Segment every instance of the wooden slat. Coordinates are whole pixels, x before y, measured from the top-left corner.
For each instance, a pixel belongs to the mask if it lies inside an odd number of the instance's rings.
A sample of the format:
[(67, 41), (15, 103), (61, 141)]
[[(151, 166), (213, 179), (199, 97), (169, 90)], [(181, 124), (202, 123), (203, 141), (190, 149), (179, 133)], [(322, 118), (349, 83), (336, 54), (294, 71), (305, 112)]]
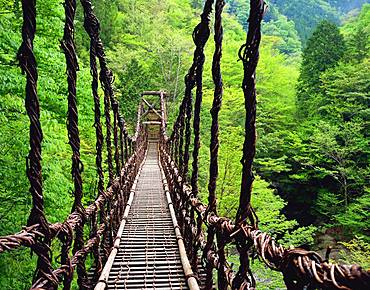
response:
[(107, 289), (189, 289), (187, 285), (181, 260), (175, 232), (168, 206), (165, 193), (163, 189), (162, 178), (159, 164), (157, 147), (157, 143), (149, 143), (148, 153), (137, 184), (133, 201), (122, 233), (118, 251), (111, 268), (107, 282)]

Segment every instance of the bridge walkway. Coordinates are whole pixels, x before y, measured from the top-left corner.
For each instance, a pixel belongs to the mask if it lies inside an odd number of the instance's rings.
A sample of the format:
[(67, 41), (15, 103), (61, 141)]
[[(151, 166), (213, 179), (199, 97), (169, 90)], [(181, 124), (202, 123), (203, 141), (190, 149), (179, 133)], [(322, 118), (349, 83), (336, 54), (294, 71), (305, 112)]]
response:
[(134, 197), (121, 238), (119, 248), (111, 268), (107, 282), (107, 289), (188, 289), (182, 264), (174, 227), (163, 186), (158, 154), (157, 142), (150, 142), (148, 148), (147, 156), (138, 179)]

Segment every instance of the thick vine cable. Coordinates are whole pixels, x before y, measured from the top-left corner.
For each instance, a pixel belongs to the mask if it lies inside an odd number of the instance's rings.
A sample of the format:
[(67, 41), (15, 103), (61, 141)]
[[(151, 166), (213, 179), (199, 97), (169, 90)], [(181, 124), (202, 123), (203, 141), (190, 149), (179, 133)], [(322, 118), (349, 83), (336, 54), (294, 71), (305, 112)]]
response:
[[(215, 86), (214, 91), (214, 97), (211, 111), (212, 121), (211, 130), (210, 153), (209, 177), (208, 190), (209, 191), (208, 204), (209, 210), (217, 214), (216, 201), (216, 191), (218, 171), (219, 132), (218, 116), (222, 103), (223, 87), (221, 69), (222, 45), (223, 38), (222, 13), (225, 3), (223, 0), (217, 0), (215, 8), (215, 21), (214, 26), (215, 34), (214, 38), (215, 46), (215, 51), (213, 56), (212, 71), (213, 81)], [(217, 234), (217, 239), (219, 262), (222, 265), (226, 263), (226, 258), (224, 248), (225, 244), (223, 234), (219, 232)], [(227, 279), (223, 270), (224, 269), (218, 269), (218, 289), (227, 289)]]
[[(33, 48), (36, 25), (36, 2), (22, 0), (23, 11), (22, 44), (18, 52), (18, 59), (22, 70), (26, 75), (26, 108), (30, 121), (30, 149), (27, 160), (27, 175), (29, 179), (33, 205), (26, 227), (19, 233), (0, 238), (0, 253), (24, 246), (30, 247), (38, 256), (32, 289), (54, 289), (62, 282), (65, 289), (70, 289), (74, 270), (76, 268), (80, 289), (91, 289), (111, 248), (113, 236), (122, 217), (122, 208), (144, 157), (147, 135), (139, 119), (143, 108), (139, 106), (137, 128), (133, 138), (128, 135), (123, 119), (119, 114), (119, 107), (113, 93), (113, 75), (107, 64), (102, 43), (99, 34), (99, 23), (93, 12), (90, 0), (81, 0), (84, 10), (85, 28), (90, 37), (90, 62), (95, 115), (96, 141), (96, 163), (98, 179), (98, 195), (95, 201), (86, 208), (82, 207), (82, 188), (80, 152), (76, 91), (76, 80), (78, 67), (73, 38), (74, 26), (73, 22), (76, 5), (75, 0), (65, 0), (65, 29), (62, 44), (67, 64), (68, 104), (67, 129), (72, 152), (72, 174), (75, 197), (72, 212), (63, 223), (48, 224), (44, 214), (41, 166), (41, 152), (42, 132), (40, 122), (40, 108), (37, 93), (37, 68)], [(272, 269), (282, 272), (288, 289), (317, 289), (370, 289), (370, 273), (357, 265), (348, 266), (332, 264), (315, 253), (301, 249), (286, 249), (277, 243), (269, 235), (258, 230), (256, 216), (250, 204), (253, 179), (252, 164), (255, 153), (255, 129), (256, 107), (255, 72), (258, 61), (261, 32), (260, 27), (266, 5), (260, 0), (251, 0), (248, 35), (246, 42), (238, 52), (244, 68), (243, 90), (245, 99), (246, 119), (245, 127), (246, 136), (243, 148), (243, 178), (241, 187), (240, 202), (235, 223), (229, 219), (217, 216), (216, 195), (218, 136), (218, 115), (222, 98), (222, 81), (220, 67), (222, 44), (222, 31), (221, 16), (224, 0), (217, 0), (215, 10), (215, 50), (212, 69), (215, 86), (214, 101), (211, 112), (212, 118), (210, 153), (209, 202), (207, 206), (199, 202), (197, 184), (192, 188), (187, 181), (191, 131), (190, 124), (193, 103), (192, 90), (197, 87), (195, 102), (193, 126), (194, 142), (193, 161), (197, 160), (202, 88), (203, 50), (208, 32), (199, 28), (205, 23), (203, 18), (194, 31), (195, 52), (192, 65), (188, 71), (185, 94), (170, 139), (166, 134), (166, 122), (162, 120), (160, 141), (161, 161), (174, 202), (178, 207), (179, 224), (185, 232), (184, 241), (195, 270), (198, 260), (198, 249), (203, 249), (203, 260), (207, 268), (206, 288), (213, 288), (212, 269), (218, 269), (218, 289), (253, 289), (257, 285), (249, 267), (249, 250), (253, 247), (263, 262)], [(104, 190), (104, 177), (102, 169), (102, 156), (103, 138), (99, 97), (97, 59), (100, 65), (100, 81), (109, 106), (105, 106), (105, 118), (113, 116), (113, 136), (115, 171), (113, 163), (112, 143), (110, 149), (109, 175), (110, 185)], [(231, 243), (237, 246), (240, 258), (240, 269), (236, 273), (226, 260), (225, 247)], [(51, 265), (50, 243), (57, 238), (61, 243), (60, 255), (56, 258), (60, 265), (55, 271)], [(88, 281), (85, 266), (88, 253), (94, 254), (95, 275), (92, 281)], [(88, 239), (84, 241), (83, 228), (86, 221), (92, 223)], [(213, 1), (205, 1), (205, 11), (212, 6)], [(109, 139), (111, 143), (112, 128), (109, 120), (106, 125), (110, 131)], [(161, 115), (165, 116), (162, 93), (161, 98)], [(203, 222), (208, 229), (207, 239), (202, 228)]]
[[(103, 158), (103, 144), (104, 140), (101, 120), (100, 97), (98, 91), (99, 79), (96, 59), (97, 59), (96, 47), (99, 40), (99, 22), (96, 17), (94, 17), (88, 4), (83, 3), (84, 13), (84, 27), (90, 38), (90, 71), (92, 78), (92, 92), (94, 103), (94, 123), (96, 138), (96, 142), (95, 146), (96, 152), (95, 164), (98, 177), (97, 196), (105, 195), (104, 188), (104, 175), (102, 166)], [(102, 259), (99, 245), (100, 241), (96, 244), (93, 253), (94, 254), (95, 264), (94, 278), (97, 280), (102, 269)], [(92, 228), (90, 238), (91, 238), (97, 235), (98, 226), (98, 217), (95, 213), (92, 219), (91, 218)], [(103, 206), (100, 210), (99, 221), (107, 227), (106, 214)], [(103, 256), (108, 256), (105, 252)]]
[[(82, 203), (83, 194), (82, 181), (82, 175), (83, 167), (80, 156), (80, 140), (78, 124), (78, 113), (76, 92), (77, 72), (79, 70), (74, 39), (74, 21), (76, 9), (76, 0), (66, 0), (64, 4), (65, 12), (65, 23), (63, 41), (62, 39), (61, 45), (64, 52), (67, 66), (68, 100), (67, 126), (69, 142), (72, 150), (72, 178), (74, 185), (74, 189), (73, 193), (74, 197), (74, 201), (71, 212), (77, 212), (81, 218), (81, 222), (76, 225), (75, 230), (75, 237), (73, 245), (73, 255), (84, 247), (84, 225), (86, 221), (86, 216), (85, 209)], [(88, 289), (87, 274), (84, 261), (82, 260), (77, 264), (78, 282), (81, 289)]]
[(36, 0), (22, 0), (23, 21), (22, 30), (22, 43), (18, 51), (17, 58), (22, 71), (26, 76), (25, 105), (28, 116), (30, 120), (30, 148), (27, 160), (27, 167), (26, 171), (30, 184), (30, 191), (33, 203), (27, 223), (27, 227), (31, 227), (38, 224), (40, 227), (39, 231), (34, 235), (35, 240), (31, 245), (31, 250), (38, 255), (37, 267), (34, 276), (34, 281), (43, 276), (48, 276), (55, 282), (55, 278), (52, 274), (50, 242), (50, 233), (47, 221), (44, 212), (44, 201), (42, 183), (41, 150), (41, 144), (43, 139), (43, 135), (40, 122), (40, 108), (37, 90), (38, 73), (36, 60), (33, 51), (33, 45), (36, 29)]

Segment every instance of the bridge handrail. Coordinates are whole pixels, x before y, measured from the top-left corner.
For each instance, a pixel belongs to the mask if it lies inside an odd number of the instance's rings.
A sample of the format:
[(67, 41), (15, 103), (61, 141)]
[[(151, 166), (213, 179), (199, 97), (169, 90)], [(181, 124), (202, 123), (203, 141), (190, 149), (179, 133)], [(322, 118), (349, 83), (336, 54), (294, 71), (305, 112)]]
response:
[[(314, 252), (292, 247), (287, 249), (280, 245), (268, 234), (258, 229), (257, 218), (250, 204), (251, 188), (253, 180), (252, 165), (255, 149), (255, 129), (256, 107), (255, 72), (259, 55), (258, 50), (261, 37), (260, 26), (266, 5), (262, 0), (252, 0), (249, 21), (249, 28), (246, 42), (238, 52), (244, 66), (243, 88), (246, 106), (246, 137), (243, 149), (243, 179), (238, 214), (235, 222), (228, 218), (218, 216), (215, 204), (215, 197), (210, 190), (208, 206), (201, 202), (197, 196), (198, 191), (193, 185), (197, 186), (197, 172), (194, 179), (194, 167), (197, 171), (197, 157), (194, 152), (192, 184), (188, 183), (186, 158), (190, 137), (190, 122), (192, 106), (191, 92), (193, 88), (197, 87), (194, 117), (194, 150), (199, 149), (199, 127), (202, 89), (203, 48), (208, 38), (208, 19), (213, 1), (206, 1), (200, 23), (196, 27), (193, 34), (195, 49), (193, 63), (188, 72), (184, 97), (180, 105), (179, 112), (173, 126), (172, 134), (168, 139), (165, 122), (161, 125), (160, 154), (162, 166), (166, 176), (172, 200), (177, 211), (177, 216), (194, 272), (198, 273), (198, 249), (201, 250), (207, 276), (206, 284), (207, 290), (213, 287), (213, 269), (218, 269), (218, 289), (228, 289), (228, 285), (233, 289), (255, 289), (255, 280), (249, 266), (249, 253), (253, 246), (259, 258), (270, 268), (282, 273), (288, 289), (302, 289), (306, 286), (327, 289), (368, 289), (370, 285), (370, 272), (363, 269), (358, 265), (342, 265), (331, 263)], [(215, 43), (215, 52), (212, 65), (215, 85), (214, 103), (211, 112), (213, 118), (212, 131), (212, 138), (210, 150), (211, 158), (218, 146), (218, 123), (217, 110), (221, 107), (222, 86), (219, 66), (222, 37), (221, 13), (224, 1), (216, 0)], [(236, 246), (240, 256), (240, 270), (235, 272), (227, 261), (224, 250), (227, 243)], [(207, 236), (202, 227), (203, 223), (207, 227)], [(217, 168), (217, 163), (209, 165)], [(161, 97), (161, 105), (165, 101)], [(214, 234), (217, 240), (213, 241)]]
[[(261, 36), (261, 22), (266, 7), (263, 0), (251, 0), (248, 32), (246, 42), (238, 52), (244, 68), (243, 90), (246, 108), (245, 140), (243, 148), (243, 175), (239, 207), (235, 223), (230, 219), (218, 216), (215, 193), (217, 174), (218, 126), (218, 114), (222, 99), (222, 81), (220, 64), (222, 44), (222, 12), (225, 0), (206, 0), (200, 22), (194, 30), (193, 39), (196, 46), (192, 64), (185, 79), (185, 93), (171, 135), (167, 136), (165, 98), (165, 92), (144, 92), (144, 94), (156, 94), (160, 96), (161, 115), (160, 146), (161, 167), (165, 173), (172, 200), (177, 210), (177, 216), (194, 274), (198, 272), (199, 254), (200, 250), (206, 273), (206, 288), (213, 288), (213, 269), (218, 269), (218, 288), (227, 290), (228, 284), (233, 289), (253, 289), (256, 283), (249, 266), (250, 251), (253, 246), (259, 257), (272, 269), (282, 272), (288, 289), (302, 289), (307, 286), (325, 289), (370, 289), (370, 271), (366, 271), (357, 265), (350, 266), (333, 264), (316, 253), (296, 248), (287, 249), (276, 243), (272, 237), (258, 229), (257, 218), (250, 203), (253, 178), (252, 163), (254, 158), (256, 134), (255, 130), (256, 106), (255, 73), (258, 61)], [(84, 12), (84, 26), (90, 38), (90, 62), (95, 113), (96, 143), (96, 163), (98, 178), (98, 194), (94, 202), (85, 208), (82, 204), (82, 183), (81, 174), (83, 167), (80, 160), (80, 143), (76, 94), (76, 79), (78, 66), (73, 36), (76, 5), (75, 0), (65, 0), (65, 26), (62, 44), (67, 65), (68, 99), (68, 136), (72, 151), (72, 177), (74, 184), (74, 203), (70, 214), (64, 222), (51, 224), (47, 221), (44, 210), (41, 169), (41, 152), (42, 134), (37, 86), (38, 73), (33, 48), (33, 42), (36, 31), (36, 2), (22, 0), (23, 13), (22, 42), (18, 55), (21, 68), (26, 75), (26, 107), (30, 122), (30, 149), (27, 166), (27, 173), (30, 183), (33, 205), (27, 225), (18, 233), (0, 238), (0, 253), (24, 246), (32, 249), (38, 257), (32, 289), (53, 289), (63, 282), (65, 288), (70, 289), (75, 268), (78, 276), (77, 283), (81, 289), (90, 288), (97, 280), (113, 246), (115, 237), (124, 214), (123, 210), (146, 151), (147, 137), (141, 118), (144, 104), (139, 105), (135, 135), (130, 137), (112, 86), (114, 76), (108, 67), (100, 35), (99, 21), (93, 12), (91, 0), (81, 0)], [(202, 98), (202, 82), (204, 59), (204, 48), (210, 35), (209, 23), (214, 1), (215, 5), (215, 52), (213, 58), (212, 71), (215, 88), (212, 112), (212, 124), (210, 153), (211, 157), (208, 206), (198, 199), (198, 166), (200, 113)], [(106, 127), (105, 143), (107, 148), (109, 183), (105, 189), (102, 163), (103, 137), (98, 89), (99, 78), (104, 94), (104, 112)], [(236, 273), (227, 261), (224, 247), (229, 244), (236, 246), (240, 257), (240, 267)], [(196, 93), (194, 116), (194, 144), (191, 183), (188, 182), (193, 101), (192, 92), (195, 87)], [(60, 241), (60, 266), (55, 270), (52, 266), (52, 241), (56, 239)], [(92, 281), (87, 277), (86, 258), (89, 253), (94, 255), (94, 268)], [(84, 227), (88, 223), (91, 227), (88, 240), (84, 240)], [(112, 132), (111, 111), (113, 111), (113, 139), (114, 155), (112, 151)], [(98, 76), (97, 59), (101, 67)], [(207, 233), (202, 228), (206, 225)]]
[[(212, 212), (207, 212), (208, 206), (192, 195), (191, 185), (182, 183), (183, 178), (179, 173), (179, 171), (165, 146), (161, 143), (160, 151), (162, 159), (161, 160), (169, 184), (172, 192), (182, 192), (186, 205), (191, 206), (201, 218), (204, 223), (208, 226), (214, 227), (218, 233), (222, 235), (227, 244), (232, 244), (236, 245), (246, 241), (251, 243), (254, 247), (259, 257), (269, 268), (283, 273), (285, 280), (299, 281), (306, 282), (315, 280), (315, 285), (329, 289), (336, 287), (347, 287), (341, 289), (365, 289), (369, 286), (370, 278), (370, 273), (358, 265), (341, 265), (329, 262), (327, 259), (312, 251), (292, 247), (288, 249), (278, 244), (269, 234), (248, 225), (236, 225), (231, 219), (219, 216)], [(203, 256), (210, 262), (214, 268), (222, 271), (226, 271), (229, 286), (233, 286), (234, 280), (237, 276), (228, 263), (220, 264), (217, 251), (211, 249)], [(202, 249), (205, 250), (205, 244), (204, 233), (196, 238)], [(182, 212), (180, 212), (178, 217), (183, 223), (187, 222), (186, 216), (181, 216)], [(196, 232), (193, 224), (192, 233)], [(185, 206), (180, 203), (180, 208)], [(179, 202), (177, 197), (175, 203)], [(175, 194), (172, 198), (176, 198)]]
[[(87, 207), (82, 206), (82, 184), (81, 173), (83, 168), (80, 160), (78, 122), (78, 115), (76, 103), (76, 72), (78, 67), (73, 36), (76, 2), (72, 0), (65, 0), (65, 26), (62, 47), (66, 55), (68, 88), (68, 135), (73, 153), (72, 175), (75, 186), (75, 196), (74, 205), (70, 215), (61, 223), (48, 223), (44, 214), (41, 169), (41, 153), (42, 129), (39, 120), (39, 103), (37, 93), (37, 68), (33, 50), (33, 41), (36, 30), (36, 1), (22, 1), (23, 17), (22, 44), (19, 50), (18, 57), (22, 69), (26, 74), (27, 83), (26, 90), (26, 108), (31, 122), (29, 164), (27, 171), (31, 185), (30, 191), (33, 197), (33, 206), (27, 226), (18, 233), (0, 238), (0, 253), (23, 247), (29, 247), (39, 256), (31, 289), (56, 288), (62, 281), (65, 287), (69, 288), (72, 282), (74, 269), (77, 268), (78, 276), (77, 282), (80, 288), (86, 289), (95, 283), (113, 246), (113, 240), (123, 215), (122, 209), (127, 200), (147, 145), (147, 135), (140, 121), (134, 137), (129, 136), (124, 119), (121, 115), (118, 101), (115, 97), (112, 85), (114, 79), (112, 71), (108, 68), (103, 45), (99, 35), (100, 27), (99, 22), (94, 13), (90, 0), (81, 0), (84, 13), (84, 27), (90, 38), (90, 62), (92, 81), (92, 94), (94, 99), (96, 138), (96, 165), (98, 176), (98, 192), (95, 201)], [(104, 188), (104, 179), (102, 165), (102, 155), (103, 137), (98, 89), (99, 78), (104, 94), (104, 112), (106, 124), (106, 144), (107, 148), (109, 181), (107, 188)], [(56, 239), (60, 240), (60, 266), (55, 270), (51, 265), (51, 242)], [(88, 253), (92, 253), (94, 258), (93, 280), (88, 280), (85, 262)], [(84, 227), (87, 223), (91, 225), (88, 239), (84, 241)], [(112, 126), (113, 135), (114, 157), (112, 151)], [(109, 116), (113, 110), (113, 125)], [(97, 59), (100, 65), (100, 72), (98, 76)], [(114, 171), (113, 156), (115, 164)]]

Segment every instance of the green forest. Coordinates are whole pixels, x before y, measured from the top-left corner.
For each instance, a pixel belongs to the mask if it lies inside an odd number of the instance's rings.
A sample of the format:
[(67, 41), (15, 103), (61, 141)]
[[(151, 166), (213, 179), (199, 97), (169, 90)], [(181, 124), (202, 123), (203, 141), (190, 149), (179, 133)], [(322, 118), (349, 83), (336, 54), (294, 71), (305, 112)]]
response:
[[(260, 60), (257, 70), (257, 153), (254, 163), (255, 179), (253, 189), (252, 203), (260, 220), (259, 226), (287, 247), (291, 245), (324, 253), (328, 246), (334, 247), (330, 259), (347, 264), (359, 263), (367, 270), (370, 266), (370, 16), (370, 3), (366, 0), (270, 0), (268, 11), (263, 21)], [(171, 128), (184, 92), (184, 77), (191, 63), (193, 51), (192, 31), (198, 22), (203, 4), (203, 0), (134, 0), (94, 0), (94, 9), (101, 23), (101, 34), (110, 66), (115, 74), (114, 88), (130, 130), (134, 130), (137, 107), (141, 92), (147, 90), (163, 90), (169, 93), (169, 128)], [(49, 222), (63, 221), (68, 215), (73, 201), (71, 197), (73, 186), (70, 176), (70, 150), (66, 126), (67, 99), (66, 66), (60, 42), (63, 36), (64, 8), (59, 0), (37, 1), (37, 29), (34, 47), (39, 71), (38, 89), (41, 107), (41, 122), (44, 134), (42, 163), (46, 214)], [(26, 172), (26, 157), (29, 149), (28, 140), (29, 121), (24, 107), (25, 79), (15, 59), (21, 40), (22, 14), (20, 1), (0, 0), (0, 237), (19, 231), (26, 223), (32, 204)], [(238, 203), (241, 175), (240, 161), (244, 137), (244, 100), (241, 84), (243, 77), (242, 63), (238, 61), (238, 50), (245, 41), (249, 8), (249, 0), (228, 0), (225, 8), (223, 56), (221, 65), (224, 89), (223, 102), (220, 114), (220, 141), (219, 174), (217, 192), (219, 215), (235, 218)], [(84, 166), (84, 204), (90, 204), (96, 197), (95, 138), (93, 103), (90, 86), (89, 39), (83, 27), (83, 12), (79, 5), (77, 9), (75, 34), (79, 64), (77, 94), (80, 116), (81, 156)], [(203, 105), (201, 114), (200, 181), (200, 196), (206, 200), (207, 194), (211, 116), (209, 112), (212, 106), (213, 89), (211, 63), (214, 45), (210, 40), (205, 49), (206, 55)], [(26, 249), (0, 254), (0, 282), (2, 289), (29, 289), (36, 258)], [(262, 262), (255, 260), (252, 265), (257, 280), (263, 282), (257, 289), (284, 289), (284, 283), (280, 274), (267, 269)], [(228, 253), (233, 260), (233, 248)]]

